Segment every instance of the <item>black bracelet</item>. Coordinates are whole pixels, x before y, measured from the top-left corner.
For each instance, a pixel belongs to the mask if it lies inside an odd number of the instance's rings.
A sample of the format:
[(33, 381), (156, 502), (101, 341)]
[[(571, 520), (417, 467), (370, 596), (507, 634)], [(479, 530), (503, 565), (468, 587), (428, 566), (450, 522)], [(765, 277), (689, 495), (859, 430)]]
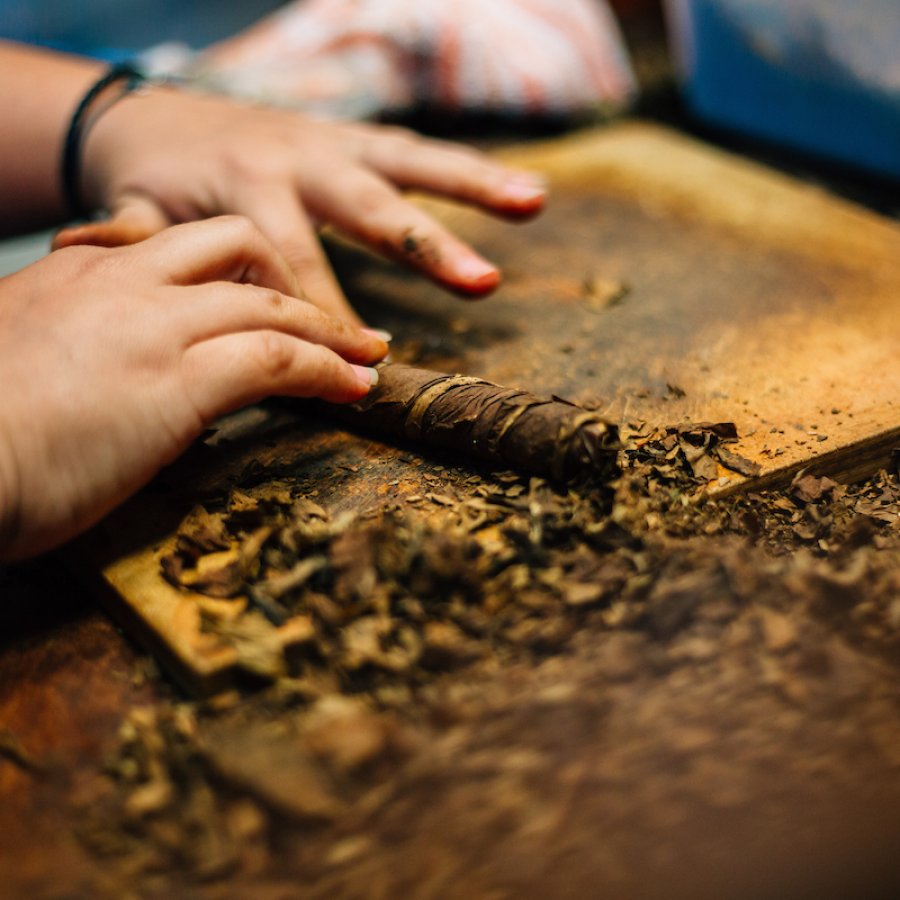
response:
[(80, 188), (81, 166), (81, 151), (88, 121), (88, 113), (99, 96), (109, 87), (118, 82), (123, 82), (121, 92), (99, 112), (108, 108), (112, 103), (137, 89), (148, 80), (147, 76), (132, 63), (120, 63), (114, 65), (90, 87), (78, 105), (70, 121), (64, 141), (61, 165), (61, 176), (63, 195), (70, 215), (74, 218), (88, 218), (92, 212), (84, 204)]

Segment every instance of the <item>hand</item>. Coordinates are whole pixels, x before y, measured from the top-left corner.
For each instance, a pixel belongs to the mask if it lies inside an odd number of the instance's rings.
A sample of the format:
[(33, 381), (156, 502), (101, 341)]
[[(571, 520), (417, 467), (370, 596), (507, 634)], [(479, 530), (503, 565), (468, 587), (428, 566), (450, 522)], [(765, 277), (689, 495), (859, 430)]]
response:
[(89, 132), (84, 149), (84, 193), (91, 203), (112, 212), (112, 221), (63, 232), (56, 244), (88, 243), (115, 244), (142, 239), (170, 224), (232, 212), (251, 218), (286, 259), (312, 301), (339, 318), (360, 323), (337, 284), (315, 235), (313, 223), (329, 223), (387, 255), (404, 261), (445, 286), (467, 295), (486, 294), (500, 282), (497, 269), (398, 193), (402, 189), (419, 189), (468, 202), (500, 215), (519, 218), (539, 212), (546, 195), (537, 176), (508, 169), (470, 149), (426, 139), (398, 129), (362, 124), (316, 122), (293, 112), (241, 105), (228, 99), (160, 89), (122, 99), (105, 112)]
[(0, 560), (37, 553), (82, 531), (152, 477), (220, 415), (274, 393), (340, 402), (357, 400), (369, 391), (374, 371), (365, 367), (384, 357), (388, 346), (378, 337), (330, 317), (299, 296), (295, 275), (254, 225), (236, 216), (174, 227), (135, 246), (118, 248), (70, 247), (0, 281), (0, 383), (5, 387), (0, 409)]

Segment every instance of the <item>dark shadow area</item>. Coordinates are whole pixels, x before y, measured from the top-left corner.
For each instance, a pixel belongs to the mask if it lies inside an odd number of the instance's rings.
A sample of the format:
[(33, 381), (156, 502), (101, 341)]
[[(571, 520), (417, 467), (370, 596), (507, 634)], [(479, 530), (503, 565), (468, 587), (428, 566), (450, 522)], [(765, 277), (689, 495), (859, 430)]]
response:
[(96, 609), (96, 605), (87, 592), (73, 579), (57, 554), (48, 554), (30, 561), (0, 567), (0, 652), (10, 647), (40, 640), (48, 634), (64, 628), (87, 617)]

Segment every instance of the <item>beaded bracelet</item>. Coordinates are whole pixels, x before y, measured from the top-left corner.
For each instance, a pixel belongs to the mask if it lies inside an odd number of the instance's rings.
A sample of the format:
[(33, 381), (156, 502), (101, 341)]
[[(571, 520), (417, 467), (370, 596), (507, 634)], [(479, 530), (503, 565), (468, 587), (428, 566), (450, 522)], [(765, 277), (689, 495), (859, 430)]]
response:
[[(70, 215), (74, 218), (88, 218), (92, 212), (84, 204), (80, 188), (82, 145), (88, 127), (106, 110), (118, 100), (140, 88), (149, 78), (134, 64), (125, 62), (113, 65), (86, 92), (72, 116), (65, 136), (61, 164), (61, 175), (63, 195)], [(121, 90), (89, 120), (88, 115), (97, 100), (109, 87), (122, 81)]]

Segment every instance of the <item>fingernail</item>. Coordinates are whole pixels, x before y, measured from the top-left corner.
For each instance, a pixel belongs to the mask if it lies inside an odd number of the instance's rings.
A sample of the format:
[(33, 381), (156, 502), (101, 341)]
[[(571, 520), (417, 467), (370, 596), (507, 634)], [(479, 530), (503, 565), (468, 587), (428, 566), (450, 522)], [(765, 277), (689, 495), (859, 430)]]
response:
[(379, 372), (374, 368), (356, 365), (352, 365), (351, 367), (360, 383), (369, 388), (377, 384), (379, 380)]
[(374, 337), (387, 343), (389, 343), (394, 339), (391, 333), (382, 329), (377, 329), (363, 328), (362, 331)]
[(510, 180), (505, 183), (503, 189), (503, 193), (508, 199), (521, 202), (531, 202), (544, 198), (547, 192), (546, 187), (542, 185), (525, 181)]
[(508, 183), (514, 183), (526, 185), (546, 190), (547, 186), (547, 181), (545, 177), (539, 173), (523, 170), (512, 170), (507, 173), (507, 179)]
[(495, 266), (477, 257), (467, 257), (457, 264), (457, 274), (467, 281), (477, 282), (498, 277), (498, 271)]

